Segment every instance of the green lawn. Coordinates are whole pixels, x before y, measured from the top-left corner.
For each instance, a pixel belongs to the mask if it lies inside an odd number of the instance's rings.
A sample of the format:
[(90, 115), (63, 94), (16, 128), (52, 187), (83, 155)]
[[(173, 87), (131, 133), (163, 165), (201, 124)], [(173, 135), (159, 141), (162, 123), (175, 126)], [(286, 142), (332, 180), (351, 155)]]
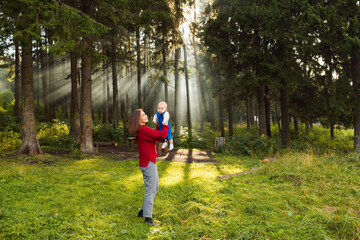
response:
[[(143, 218), (136, 217), (138, 211), (141, 207), (144, 189), (143, 182), (137, 159), (122, 161), (111, 156), (96, 156), (76, 160), (66, 157), (47, 155), (31, 158), (25, 156), (0, 159), (0, 239), (360, 239), (360, 161), (358, 155), (336, 156), (324, 155), (318, 158), (310, 153), (289, 154), (278, 156), (276, 161), (270, 164), (265, 164), (259, 159), (221, 155), (216, 156), (221, 161), (217, 164), (191, 164), (163, 161), (158, 162), (160, 189), (155, 199), (154, 208), (154, 219), (163, 226), (157, 228), (149, 227), (143, 223)], [(234, 177), (228, 180), (218, 180), (218, 175), (242, 171), (259, 166), (265, 166), (256, 173)]]

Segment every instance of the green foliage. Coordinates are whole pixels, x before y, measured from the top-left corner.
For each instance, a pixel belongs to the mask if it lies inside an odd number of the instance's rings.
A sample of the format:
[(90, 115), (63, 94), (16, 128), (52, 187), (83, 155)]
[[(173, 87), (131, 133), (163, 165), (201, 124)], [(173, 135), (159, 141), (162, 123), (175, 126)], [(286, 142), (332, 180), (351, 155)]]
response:
[(0, 131), (11, 131), (18, 132), (22, 129), (20, 123), (18, 123), (13, 114), (14, 99), (13, 94), (14, 93), (9, 90), (4, 90), (0, 92)]
[(70, 143), (69, 136), (69, 126), (64, 122), (63, 122), (56, 119), (52, 121), (54, 122), (48, 123), (40, 123), (38, 127), (38, 138), (40, 145), (54, 146), (58, 146)]
[(180, 132), (174, 132), (173, 135), (174, 143), (174, 147), (179, 148), (186, 148), (190, 149), (193, 148), (200, 149), (204, 149), (209, 148), (208, 144), (207, 143), (206, 133), (202, 133), (197, 131), (193, 131), (192, 134), (192, 138), (189, 138), (188, 132), (188, 128), (186, 127), (181, 127)]
[(292, 138), (290, 147), (285, 150), (281, 144), (281, 136), (276, 125), (272, 125), (272, 136), (270, 139), (266, 136), (259, 136), (257, 127), (250, 129), (246, 129), (244, 125), (235, 130), (235, 134), (232, 138), (226, 137), (226, 143), (224, 147), (218, 147), (217, 152), (225, 153), (235, 155), (241, 155), (257, 157), (269, 157), (279, 153), (283, 153), (291, 151), (296, 152), (302, 152), (306, 153), (311, 152), (318, 154), (324, 154), (337, 152), (338, 153), (347, 154), (353, 152), (353, 138), (352, 140), (353, 130), (335, 129), (335, 139), (330, 139), (330, 130), (316, 125), (307, 132), (304, 126), (300, 126), (299, 135), (296, 135), (294, 129), (291, 129), (291, 136)]
[(0, 155), (2, 155), (2, 153), (11, 152), (16, 150), (20, 147), (21, 143), (21, 135), (19, 132), (15, 132), (11, 130), (9, 131), (0, 131)]
[(118, 143), (122, 141), (124, 136), (123, 128), (119, 128), (115, 129), (114, 128), (112, 124), (98, 124), (94, 126), (93, 131), (93, 135), (94, 141), (105, 142), (118, 142)]
[(8, 110), (12, 109), (13, 105), (14, 98), (14, 94), (11, 90), (7, 89), (0, 91), (0, 107), (1, 107)]

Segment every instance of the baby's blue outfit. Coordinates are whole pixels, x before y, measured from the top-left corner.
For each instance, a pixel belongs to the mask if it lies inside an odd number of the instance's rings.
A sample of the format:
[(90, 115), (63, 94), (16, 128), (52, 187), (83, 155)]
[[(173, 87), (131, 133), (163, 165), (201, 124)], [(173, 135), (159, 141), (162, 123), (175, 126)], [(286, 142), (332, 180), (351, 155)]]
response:
[[(164, 112), (160, 114), (161, 113), (157, 112), (156, 113), (158, 119), (159, 129), (161, 131), (163, 126), (164, 114), (168, 111), (164, 111)], [(169, 129), (168, 132), (167, 137), (166, 139), (169, 140), (173, 139), (172, 136), (172, 129), (170, 123), (170, 119), (168, 122)], [(165, 142), (165, 138), (164, 140), (160, 141), (162, 142)]]

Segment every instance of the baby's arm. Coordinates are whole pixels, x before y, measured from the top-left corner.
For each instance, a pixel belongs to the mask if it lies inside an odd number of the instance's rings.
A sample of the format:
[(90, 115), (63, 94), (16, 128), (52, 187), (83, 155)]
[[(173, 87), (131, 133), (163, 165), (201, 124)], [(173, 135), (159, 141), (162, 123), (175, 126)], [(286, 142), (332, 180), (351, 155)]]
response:
[(158, 120), (156, 113), (153, 118), (153, 122), (156, 124)]
[(170, 116), (168, 112), (165, 112), (163, 122), (164, 123), (170, 120), (169, 119)]

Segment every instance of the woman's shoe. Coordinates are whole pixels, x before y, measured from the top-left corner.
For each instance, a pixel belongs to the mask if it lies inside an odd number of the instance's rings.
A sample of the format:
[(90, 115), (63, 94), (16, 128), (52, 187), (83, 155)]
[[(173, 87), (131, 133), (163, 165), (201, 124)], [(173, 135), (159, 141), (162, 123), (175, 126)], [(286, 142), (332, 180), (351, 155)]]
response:
[(138, 212), (137, 217), (143, 217), (143, 209), (142, 209)]
[(155, 222), (152, 218), (145, 218), (145, 224), (150, 224), (148, 225), (160, 227), (160, 225), (156, 223)]

